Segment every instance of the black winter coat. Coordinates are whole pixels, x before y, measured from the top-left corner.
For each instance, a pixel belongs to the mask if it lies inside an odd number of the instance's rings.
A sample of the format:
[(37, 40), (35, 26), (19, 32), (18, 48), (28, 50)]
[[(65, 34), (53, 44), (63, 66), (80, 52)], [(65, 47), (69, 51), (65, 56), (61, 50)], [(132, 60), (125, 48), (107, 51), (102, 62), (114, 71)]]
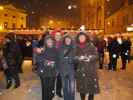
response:
[(8, 68), (9, 70), (14, 72), (18, 72), (18, 68), (20, 65), (21, 62), (22, 64), (22, 53), (19, 46), (17, 42), (13, 41), (12, 41), (8, 43), (7, 43), (4, 48), (3, 53), (5, 59), (8, 66)]
[(37, 55), (36, 58), (37, 72), (39, 76), (43, 78), (50, 77), (56, 77), (57, 72), (57, 68), (58, 54), (56, 50), (56, 48), (46, 48), (44, 52), (40, 54)]
[(74, 76), (74, 71), (75, 73), (74, 68), (74, 59), (73, 61), (74, 56), (74, 52), (72, 51), (74, 51), (74, 47), (72, 45), (68, 46), (65, 46), (65, 45), (61, 47), (59, 51), (59, 71), (62, 77), (63, 76), (64, 77), (69, 75), (72, 76), (70, 75)]

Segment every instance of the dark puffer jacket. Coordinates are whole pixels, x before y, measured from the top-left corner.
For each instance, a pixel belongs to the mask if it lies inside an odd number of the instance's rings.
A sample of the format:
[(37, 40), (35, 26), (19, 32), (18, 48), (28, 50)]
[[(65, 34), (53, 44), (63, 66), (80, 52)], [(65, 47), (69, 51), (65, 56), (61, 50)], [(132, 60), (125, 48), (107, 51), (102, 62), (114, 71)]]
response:
[(36, 58), (37, 72), (39, 76), (43, 78), (48, 77), (56, 77), (57, 71), (57, 64), (58, 58), (57, 54), (58, 54), (55, 47), (51, 48), (46, 48), (44, 52), (40, 54), (37, 55)]

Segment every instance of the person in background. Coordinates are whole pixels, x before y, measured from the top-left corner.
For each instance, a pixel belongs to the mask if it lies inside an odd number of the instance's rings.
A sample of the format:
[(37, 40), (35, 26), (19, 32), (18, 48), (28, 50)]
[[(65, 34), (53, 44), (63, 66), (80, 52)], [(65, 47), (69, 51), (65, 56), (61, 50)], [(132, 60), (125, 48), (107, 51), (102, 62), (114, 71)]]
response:
[(99, 69), (103, 69), (104, 59), (104, 53), (106, 46), (106, 41), (105, 43), (104, 39), (100, 38), (96, 45), (97, 51), (98, 51), (99, 59)]
[(128, 42), (130, 41), (126, 39), (128, 38), (124, 37), (126, 38), (122, 37), (122, 44), (120, 46), (120, 54), (122, 61), (122, 65), (121, 69), (124, 70), (126, 70), (126, 66), (129, 60), (129, 59), (130, 53), (129, 55), (130, 51), (130, 45), (132, 45)]
[[(60, 48), (61, 48), (62, 40), (62, 33), (60, 29), (57, 29), (55, 30), (50, 34), (54, 37), (55, 41), (55, 46), (58, 52), (59, 52)], [(61, 92), (62, 88), (62, 82), (61, 77), (59, 72), (57, 76), (56, 89), (56, 95), (60, 97), (63, 97)]]
[(54, 39), (50, 36), (46, 36), (44, 40), (44, 43), (43, 50), (40, 48), (36, 49), (37, 54), (36, 56), (36, 60), (37, 72), (40, 78), (42, 87), (42, 100), (52, 100), (53, 96), (54, 98), (55, 91), (55, 87), (54, 89), (55, 83), (55, 81), (57, 73), (57, 65), (58, 57), (58, 53), (54, 45)]
[(3, 71), (7, 70), (8, 67), (4, 57), (3, 54), (3, 50), (4, 49), (0, 48), (0, 71)]
[(117, 60), (119, 56), (120, 48), (120, 46), (118, 45), (120, 45), (122, 41), (118, 41), (120, 42), (118, 43), (117, 37), (114, 37), (108, 46), (109, 50), (110, 61), (109, 66), (109, 70), (111, 70), (116, 71), (117, 69)]
[(12, 83), (16, 83), (14, 85), (14, 88), (18, 88), (20, 85), (19, 71), (18, 68), (21, 62), (22, 58), (21, 53), (22, 55), (20, 48), (18, 44), (15, 40), (15, 36), (14, 33), (9, 33), (5, 38), (5, 42), (6, 42), (4, 46), (3, 55), (5, 59), (8, 66), (8, 67), (5, 71), (7, 86), (6, 88), (8, 89), (14, 84)]
[(22, 66), (24, 59), (24, 44), (25, 46), (23, 38), (17, 38), (17, 42), (20, 48), (21, 52), (21, 58), (20, 62), (21, 60), (20, 64), (18, 68), (19, 73), (23, 73), (23, 70)]
[(75, 59), (77, 59), (78, 63), (76, 67), (76, 76), (77, 90), (80, 94), (81, 98), (81, 100), (85, 100), (86, 95), (89, 94), (88, 99), (86, 100), (94, 100), (94, 95), (100, 92), (99, 87), (98, 79), (97, 68), (98, 62), (97, 64), (98, 60), (98, 53), (94, 45), (89, 41), (89, 37), (84, 33), (79, 33), (76, 38), (77, 45), (74, 51)]
[(59, 71), (61, 76), (63, 89), (64, 95), (64, 100), (75, 100), (75, 76), (74, 63), (73, 56), (74, 58), (73, 54), (74, 48), (73, 42), (71, 37), (67, 35), (67, 37), (66, 35), (63, 39), (63, 42), (61, 47), (59, 51)]
[(131, 54), (132, 42), (130, 38), (131, 37), (127, 37), (126, 39), (128, 47), (127, 47), (129, 51), (128, 62), (129, 64), (131, 59)]

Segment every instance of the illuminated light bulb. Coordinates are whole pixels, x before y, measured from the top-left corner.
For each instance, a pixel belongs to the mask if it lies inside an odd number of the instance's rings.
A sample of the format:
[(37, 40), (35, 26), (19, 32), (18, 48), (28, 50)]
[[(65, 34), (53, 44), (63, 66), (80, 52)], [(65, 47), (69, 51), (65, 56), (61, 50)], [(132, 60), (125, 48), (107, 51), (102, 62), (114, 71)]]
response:
[(1, 24), (0, 26), (0, 30), (3, 30), (3, 26)]
[(116, 58), (118, 56), (115, 54), (113, 54), (113, 58)]
[(70, 4), (68, 7), (68, 10), (71, 10), (72, 8), (72, 6)]
[(0, 10), (4, 10), (4, 7), (2, 6), (0, 6)]

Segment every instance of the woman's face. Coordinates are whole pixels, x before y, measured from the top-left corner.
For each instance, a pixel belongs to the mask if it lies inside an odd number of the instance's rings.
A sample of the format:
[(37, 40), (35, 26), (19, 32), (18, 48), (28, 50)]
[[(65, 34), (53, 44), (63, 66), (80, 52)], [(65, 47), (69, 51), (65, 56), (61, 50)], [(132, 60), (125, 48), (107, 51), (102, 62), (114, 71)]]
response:
[(79, 42), (81, 43), (85, 43), (86, 41), (86, 36), (84, 35), (80, 35), (79, 38)]
[(60, 32), (57, 32), (55, 35), (55, 39), (56, 41), (60, 41), (62, 37)]
[(53, 43), (54, 43), (52, 39), (50, 37), (48, 40), (47, 38), (46, 45), (49, 47), (53, 47)]
[(70, 45), (72, 41), (71, 39), (67, 37), (66, 39), (65, 37), (65, 43), (66, 45)]

